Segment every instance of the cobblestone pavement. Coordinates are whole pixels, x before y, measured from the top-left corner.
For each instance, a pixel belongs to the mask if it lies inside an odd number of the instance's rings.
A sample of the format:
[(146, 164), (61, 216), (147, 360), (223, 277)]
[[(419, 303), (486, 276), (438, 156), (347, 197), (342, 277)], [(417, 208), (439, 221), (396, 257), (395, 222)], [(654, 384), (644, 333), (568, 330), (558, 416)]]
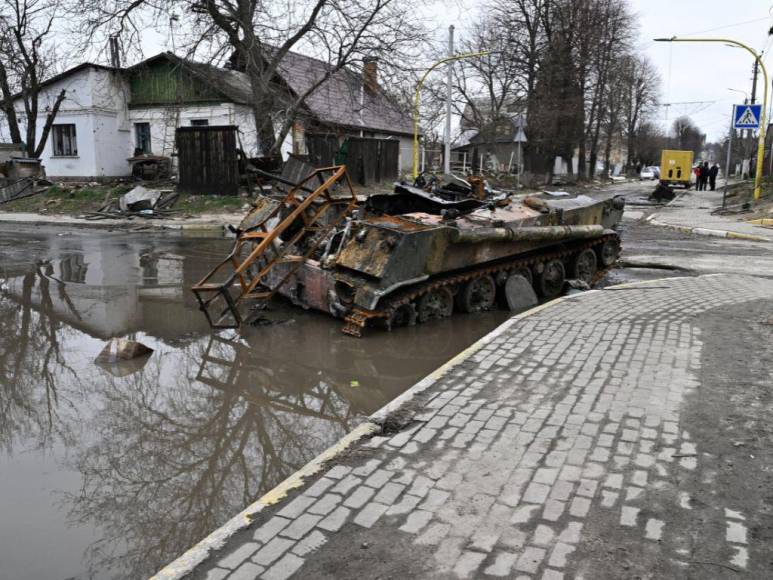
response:
[[(723, 275), (672, 279), (573, 296), (509, 324), (482, 348), (449, 371), (430, 388), (411, 424), (391, 436), (375, 436), (307, 487), (235, 537), (196, 572), (195, 577), (216, 580), (307, 578), (509, 578), (542, 580), (620, 578), (772, 578), (769, 516), (743, 499), (762, 492), (740, 478), (736, 488), (716, 490), (721, 473), (706, 468), (715, 444), (693, 436), (693, 422), (698, 430), (714, 429), (708, 414), (685, 416), (691, 400), (715, 379), (701, 368), (721, 354), (744, 359), (734, 350), (744, 333), (729, 333), (708, 350), (706, 323), (715, 311), (725, 321), (739, 305), (756, 303), (773, 323), (773, 280)], [(768, 342), (755, 346), (770, 354), (773, 338), (767, 329)]]

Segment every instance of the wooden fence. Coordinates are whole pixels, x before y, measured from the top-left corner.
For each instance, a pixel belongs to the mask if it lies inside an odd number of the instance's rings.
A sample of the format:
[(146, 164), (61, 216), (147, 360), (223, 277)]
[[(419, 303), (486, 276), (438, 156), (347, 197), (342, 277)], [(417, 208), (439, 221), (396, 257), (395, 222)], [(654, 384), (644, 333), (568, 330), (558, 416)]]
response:
[(367, 185), (387, 180), (392, 180), (398, 178), (399, 166), (400, 145), (398, 139), (378, 139), (354, 137), (347, 137), (344, 145), (339, 147), (338, 140), (335, 136), (306, 134), (306, 140), (309, 162), (316, 167), (320, 167), (334, 165), (338, 158), (347, 165), (347, 169), (353, 181), (363, 185)]
[(232, 126), (189, 126), (176, 129), (176, 142), (178, 154), (179, 181), (178, 190), (182, 192), (200, 194), (237, 195), (239, 185), (239, 176), (236, 131), (238, 127)]

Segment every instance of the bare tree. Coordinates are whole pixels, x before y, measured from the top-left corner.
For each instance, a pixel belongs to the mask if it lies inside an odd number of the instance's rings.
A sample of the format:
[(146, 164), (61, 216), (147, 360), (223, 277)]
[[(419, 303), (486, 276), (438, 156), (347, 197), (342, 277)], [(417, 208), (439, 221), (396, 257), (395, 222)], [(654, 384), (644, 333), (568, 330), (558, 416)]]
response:
[[(596, 14), (593, 20), (597, 37), (591, 63), (589, 94), (587, 100), (587, 113), (583, 143), (588, 152), (587, 176), (592, 178), (595, 173), (604, 122), (608, 118), (609, 92), (618, 80), (612, 81), (610, 76), (614, 66), (627, 53), (632, 35), (631, 18), (627, 5), (613, 0), (597, 0), (594, 5)], [(585, 159), (581, 152), (580, 166), (585, 166)]]
[(683, 116), (676, 119), (673, 124), (672, 129), (676, 142), (676, 148), (680, 150), (690, 150), (694, 152), (696, 156), (700, 154), (704, 145), (706, 137), (688, 116)]
[(462, 117), (465, 125), (477, 128), (484, 142), (490, 145), (494, 143), (500, 126), (509, 121), (513, 114), (525, 106), (525, 93), (522, 81), (523, 77), (519, 62), (512, 58), (509, 51), (510, 43), (506, 24), (495, 18), (489, 18), (474, 26), (468, 39), (462, 42), (462, 52), (488, 52), (488, 54), (460, 62), (454, 73), (454, 88), (457, 95), (457, 111)]
[(642, 162), (639, 139), (640, 130), (653, 111), (657, 103), (658, 94), (659, 78), (651, 62), (645, 57), (631, 55), (626, 58), (623, 67), (623, 76), (621, 87), (623, 91), (623, 120), (628, 152), (627, 159), (627, 168), (629, 171), (634, 164)]
[[(27, 156), (39, 158), (46, 144), (51, 127), (66, 96), (65, 90), (61, 90), (51, 102), (41, 103), (41, 82), (55, 70), (54, 47), (52, 39), (52, 27), (58, 13), (58, 2), (46, 0), (0, 0), (0, 109), (5, 114), (12, 142), (25, 143)], [(19, 99), (23, 105), (24, 137), (16, 107)], [(38, 118), (41, 110), (45, 111), (45, 118), (39, 139), (37, 138)]]
[[(252, 93), (252, 103), (260, 148), (266, 154), (276, 153), (310, 97), (333, 77), (363, 63), (368, 58), (379, 57), (382, 70), (403, 68), (421, 46), (425, 35), (413, 16), (413, 7), (405, 0), (320, 0), (292, 5), (277, 1), (257, 2), (253, 0), (135, 0), (127, 4), (119, 0), (86, 0), (85, 10), (88, 16), (93, 39), (106, 32), (128, 34), (130, 42), (138, 37), (143, 20), (149, 18), (165, 22), (169, 14), (177, 14), (176, 27), (182, 31), (182, 43), (189, 56), (202, 53), (215, 60), (231, 56), (231, 64), (248, 75)], [(288, 52), (301, 49), (321, 60), (318, 72), (302, 91), (295, 92), (279, 81)]]
[(637, 131), (636, 138), (636, 143), (637, 159), (643, 166), (659, 164), (661, 154), (663, 149), (667, 148), (667, 138), (663, 130), (656, 124), (649, 121), (646, 121), (641, 123)]

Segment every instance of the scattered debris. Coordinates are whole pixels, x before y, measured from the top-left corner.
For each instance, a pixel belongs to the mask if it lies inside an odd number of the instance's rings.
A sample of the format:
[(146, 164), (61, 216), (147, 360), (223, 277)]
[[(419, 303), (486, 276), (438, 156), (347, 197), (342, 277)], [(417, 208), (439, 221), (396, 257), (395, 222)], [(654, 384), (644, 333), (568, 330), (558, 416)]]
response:
[(591, 289), (590, 285), (586, 281), (578, 279), (569, 279), (566, 281), (569, 289), (566, 295), (571, 295), (578, 294), (582, 293)]
[(675, 193), (674, 189), (665, 183), (660, 182), (649, 198), (658, 202), (668, 201), (672, 201), (675, 197)]
[(160, 191), (147, 189), (141, 185), (139, 185), (120, 197), (119, 202), (119, 206), (122, 212), (135, 211), (140, 211), (154, 208), (162, 195)]
[(12, 182), (4, 186), (0, 183), (0, 204), (1, 204), (39, 193), (34, 187), (35, 182), (33, 178), (27, 177)]
[(24, 157), (24, 148), (19, 144), (0, 144), (0, 204), (36, 194), (46, 190), (46, 186), (40, 189), (39, 185), (51, 185), (45, 178), (45, 171), (40, 159)]
[(120, 361), (131, 360), (151, 354), (154, 350), (139, 342), (122, 338), (112, 338), (105, 346), (95, 360), (99, 363), (114, 363)]
[(175, 190), (155, 190), (146, 188), (140, 185), (135, 187), (119, 198), (117, 203), (110, 199), (109, 192), (101, 208), (96, 211), (85, 213), (84, 217), (91, 220), (112, 219), (130, 219), (134, 217), (151, 218), (165, 218), (173, 216), (178, 211), (171, 208), (180, 196)]
[(132, 157), (128, 159), (132, 169), (132, 175), (137, 178), (145, 180), (165, 179), (169, 177), (171, 166), (171, 158), (163, 156), (144, 154)]

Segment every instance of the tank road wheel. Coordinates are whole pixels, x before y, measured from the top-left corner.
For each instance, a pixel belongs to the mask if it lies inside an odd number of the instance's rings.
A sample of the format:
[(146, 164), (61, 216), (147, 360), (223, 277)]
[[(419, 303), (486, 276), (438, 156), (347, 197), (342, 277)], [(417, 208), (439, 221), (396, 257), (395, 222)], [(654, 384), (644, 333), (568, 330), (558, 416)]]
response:
[(491, 309), (494, 305), (496, 298), (496, 287), (493, 277), (486, 275), (471, 280), (462, 285), (456, 297), (457, 306), (461, 311), (469, 313), (483, 311)]
[(596, 249), (600, 264), (605, 268), (609, 267), (615, 263), (618, 258), (620, 251), (620, 244), (619, 240), (615, 238), (607, 239), (599, 246)]
[(531, 284), (533, 284), (533, 275), (531, 269), (527, 267), (523, 267), (511, 273), (519, 275), (523, 277)]
[(411, 303), (407, 304), (404, 304), (396, 308), (387, 321), (387, 328), (389, 329), (406, 326), (412, 326), (416, 324), (417, 315), (415, 306)]
[(586, 249), (579, 253), (574, 259), (572, 263), (571, 275), (574, 279), (578, 279), (583, 281), (590, 285), (597, 271), (597, 262), (596, 253), (590, 249)]
[(565, 280), (565, 269), (563, 263), (559, 260), (553, 259), (544, 264), (542, 271), (537, 276), (535, 282), (536, 288), (539, 294), (546, 298), (553, 298), (559, 295), (562, 291)]
[(418, 322), (423, 323), (432, 319), (449, 317), (453, 311), (453, 297), (451, 293), (447, 288), (442, 287), (431, 291), (420, 297), (417, 307), (417, 312)]

